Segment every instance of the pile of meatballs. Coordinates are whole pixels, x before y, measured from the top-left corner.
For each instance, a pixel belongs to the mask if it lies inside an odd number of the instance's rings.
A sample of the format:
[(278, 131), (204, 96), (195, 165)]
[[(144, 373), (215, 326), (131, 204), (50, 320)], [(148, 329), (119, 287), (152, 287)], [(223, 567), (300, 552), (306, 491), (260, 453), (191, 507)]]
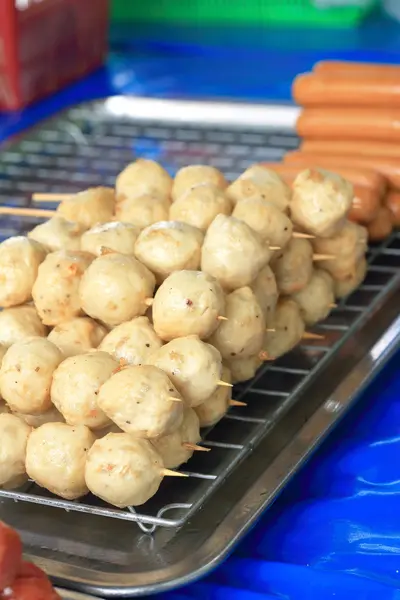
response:
[(255, 164), (229, 185), (220, 171), (209, 166), (190, 166), (179, 170), (174, 179), (156, 162), (141, 159), (131, 164), (117, 177), (115, 188), (92, 188), (62, 200), (53, 217), (34, 228), (26, 237), (13, 237), (0, 244), (0, 413), (0, 488), (17, 489), (29, 479), (56, 495), (71, 501), (90, 493), (119, 508), (141, 505), (156, 493), (163, 478), (202, 448), (200, 429), (216, 424), (236, 402), (231, 399), (232, 383), (249, 380), (264, 360), (273, 360), (290, 351), (304, 336), (306, 328), (326, 318), (338, 299), (350, 294), (362, 281), (366, 272), (367, 230), (346, 219), (353, 200), (352, 186), (338, 175), (318, 169), (301, 171), (290, 189), (275, 172)]

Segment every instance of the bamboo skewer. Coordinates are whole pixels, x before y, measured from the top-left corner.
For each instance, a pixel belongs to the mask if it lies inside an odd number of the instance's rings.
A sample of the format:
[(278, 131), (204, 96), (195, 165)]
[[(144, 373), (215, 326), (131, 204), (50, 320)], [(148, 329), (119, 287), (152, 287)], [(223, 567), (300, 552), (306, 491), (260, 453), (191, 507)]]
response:
[(303, 336), (302, 334), (302, 339), (308, 340), (306, 339), (313, 340), (321, 340), (325, 339), (325, 336), (322, 335), (309, 332), (304, 332)]
[(241, 407), (247, 406), (247, 403), (231, 399), (229, 402), (229, 404), (230, 406)]
[(75, 193), (33, 193), (32, 196), (32, 201), (41, 203), (52, 202), (62, 201), (63, 200), (68, 199), (75, 195)]
[(217, 380), (217, 386), (226, 387), (233, 387), (233, 384), (219, 380), (218, 382)]
[(184, 448), (195, 451), (208, 452), (212, 449), (211, 448), (207, 448), (199, 445), (187, 442), (184, 442), (182, 445)]
[(168, 476), (175, 477), (190, 477), (186, 474), (175, 471), (168, 469), (164, 468), (160, 471), (160, 475), (161, 475), (164, 477)]
[(6, 206), (0, 206), (0, 214), (3, 215), (28, 216), (50, 218), (58, 214), (55, 210), (40, 209), (32, 208), (21, 208)]

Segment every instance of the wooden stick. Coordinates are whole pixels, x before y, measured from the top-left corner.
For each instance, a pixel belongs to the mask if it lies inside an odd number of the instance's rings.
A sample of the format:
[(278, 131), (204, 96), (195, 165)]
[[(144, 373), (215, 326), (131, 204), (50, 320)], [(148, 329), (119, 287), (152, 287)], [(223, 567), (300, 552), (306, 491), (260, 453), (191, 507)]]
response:
[(325, 336), (309, 332), (304, 332), (303, 336), (302, 334), (302, 339), (318, 340), (322, 340), (325, 339)]
[(276, 332), (276, 329), (274, 328), (268, 328), (267, 327), (266, 332)]
[(168, 399), (173, 402), (182, 402), (182, 399), (180, 398), (178, 398), (170, 396), (169, 395)]
[(217, 380), (217, 384), (218, 386), (227, 387), (233, 387), (233, 384), (219, 380), (218, 382)]
[(313, 254), (312, 259), (315, 263), (315, 261), (334, 260), (336, 259), (336, 256), (328, 254)]
[(0, 214), (5, 215), (28, 216), (49, 218), (58, 214), (57, 211), (52, 210), (29, 208), (18, 208), (6, 206), (2, 206), (0, 209)]
[(228, 321), (228, 318), (224, 316), (218, 315), (217, 318), (217, 320), (224, 321)]
[(269, 246), (269, 248), (267, 249), (272, 250), (281, 250), (282, 248), (278, 246)]
[(230, 406), (241, 407), (247, 406), (247, 403), (231, 399), (229, 402), (229, 404)]
[(61, 201), (65, 199), (69, 199), (71, 196), (76, 195), (73, 193), (35, 193), (31, 195), (34, 202), (40, 202), (44, 203), (49, 202), (54, 202)]
[(186, 474), (175, 471), (169, 469), (163, 468), (160, 472), (160, 474), (164, 477), (168, 476), (175, 477), (190, 477)]
[(181, 445), (184, 447), (190, 450), (197, 451), (208, 452), (212, 449), (210, 448), (204, 447), (199, 445), (187, 442), (185, 442)]
[(292, 236), (295, 238), (302, 239), (315, 239), (315, 236), (310, 234), (303, 233), (297, 232), (293, 232)]
[(329, 304), (329, 308), (333, 309), (338, 307), (338, 304), (334, 303), (330, 303), (332, 304)]

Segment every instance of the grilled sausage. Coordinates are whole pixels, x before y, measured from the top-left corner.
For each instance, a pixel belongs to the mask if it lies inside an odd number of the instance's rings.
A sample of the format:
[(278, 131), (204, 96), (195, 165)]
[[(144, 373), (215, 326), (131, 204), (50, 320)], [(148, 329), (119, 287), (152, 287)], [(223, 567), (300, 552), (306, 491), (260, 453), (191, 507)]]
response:
[(344, 139), (378, 141), (389, 141), (398, 142), (400, 138), (400, 129), (398, 125), (400, 118), (400, 108), (383, 109), (361, 108), (310, 108), (304, 110), (298, 118), (296, 126), (297, 133), (300, 137), (316, 139)]
[(390, 235), (393, 229), (393, 227), (390, 210), (386, 207), (382, 206), (377, 216), (368, 226), (368, 235), (370, 241), (380, 241), (384, 239)]
[(400, 227), (400, 192), (392, 192), (388, 193), (384, 201), (384, 205), (388, 208), (391, 214), (391, 220), (394, 227)]
[(340, 156), (377, 157), (375, 156), (400, 159), (400, 144), (387, 142), (362, 142), (351, 140), (344, 140), (306, 139), (301, 142), (300, 148), (301, 152), (320, 156), (322, 154), (332, 154)]
[(292, 96), (299, 105), (307, 107), (369, 107), (386, 108), (400, 107), (400, 89), (398, 77), (380, 77), (368, 75), (352, 77), (341, 73), (333, 73), (328, 76), (312, 73), (305, 73), (296, 77), (292, 86)]

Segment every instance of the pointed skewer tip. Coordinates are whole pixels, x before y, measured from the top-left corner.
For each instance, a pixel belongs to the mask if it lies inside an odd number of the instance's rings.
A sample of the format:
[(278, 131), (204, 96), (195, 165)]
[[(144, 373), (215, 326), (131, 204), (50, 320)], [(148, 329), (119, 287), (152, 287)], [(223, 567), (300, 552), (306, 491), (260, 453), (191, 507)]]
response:
[(197, 451), (206, 452), (208, 452), (212, 449), (210, 448), (204, 447), (199, 445), (187, 442), (184, 442), (182, 445), (186, 448), (190, 450)]
[(34, 202), (54, 202), (61, 201), (65, 199), (67, 199), (74, 195), (73, 193), (35, 193), (31, 195)]
[(325, 339), (325, 336), (322, 335), (309, 332), (304, 332), (303, 336), (302, 334), (302, 339), (308, 339), (312, 340), (313, 339), (317, 340), (321, 340)]
[(233, 387), (233, 384), (220, 380), (218, 381), (217, 382), (217, 386)]
[(172, 477), (188, 477), (188, 475), (186, 474), (175, 471), (169, 469), (163, 468), (160, 473), (163, 477), (171, 476)]
[(242, 407), (247, 406), (247, 403), (231, 399), (229, 403), (230, 406)]

